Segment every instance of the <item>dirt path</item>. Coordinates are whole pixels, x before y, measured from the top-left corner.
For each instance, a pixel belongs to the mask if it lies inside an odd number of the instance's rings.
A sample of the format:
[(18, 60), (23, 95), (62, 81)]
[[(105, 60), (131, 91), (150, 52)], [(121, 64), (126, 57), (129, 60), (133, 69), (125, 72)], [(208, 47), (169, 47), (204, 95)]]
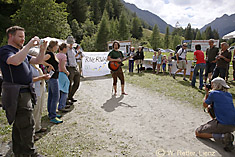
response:
[[(41, 138), (36, 144), (38, 148), (39, 152), (44, 152), (43, 154), (49, 156), (80, 156), (130, 156), (145, 157), (168, 156), (213, 156), (217, 157), (222, 156), (228, 157), (235, 156), (235, 151), (228, 153), (223, 150), (221, 145), (210, 140), (203, 140), (195, 138), (194, 132), (195, 128), (209, 120), (209, 115), (205, 114), (201, 109), (194, 108), (187, 104), (161, 95), (135, 86), (130, 84), (126, 84), (126, 92), (130, 95), (124, 96), (118, 94), (116, 97), (111, 95), (112, 83), (112, 78), (102, 77), (98, 79), (83, 79), (79, 92), (76, 93), (76, 98), (79, 99), (79, 104), (76, 103), (73, 110), (63, 116), (64, 123), (60, 125), (50, 125), (50, 131)], [(58, 144), (59, 149), (51, 148), (52, 143)]]
[[(142, 89), (129, 84), (126, 85), (126, 92), (130, 95), (123, 96), (119, 94), (115, 97), (111, 95), (112, 79), (104, 79), (83, 81), (78, 96), (81, 102), (88, 102), (94, 108), (94, 112), (98, 111), (98, 116), (104, 118), (107, 125), (107, 130), (111, 130), (111, 134), (105, 134), (109, 137), (114, 138), (110, 135), (119, 135), (114, 140), (122, 141), (124, 147), (126, 148), (124, 154), (128, 156), (156, 156), (157, 153), (160, 156), (164, 154), (168, 156), (235, 156), (235, 152), (230, 153), (224, 152), (220, 145), (209, 140), (200, 140), (194, 137), (194, 129), (209, 120), (209, 115), (205, 114), (199, 109), (194, 108), (187, 104), (180, 102), (150, 91), (146, 89)], [(112, 151), (112, 156), (116, 153), (121, 155), (121, 153), (112, 149), (116, 147), (112, 142), (108, 140), (110, 149), (106, 149)]]

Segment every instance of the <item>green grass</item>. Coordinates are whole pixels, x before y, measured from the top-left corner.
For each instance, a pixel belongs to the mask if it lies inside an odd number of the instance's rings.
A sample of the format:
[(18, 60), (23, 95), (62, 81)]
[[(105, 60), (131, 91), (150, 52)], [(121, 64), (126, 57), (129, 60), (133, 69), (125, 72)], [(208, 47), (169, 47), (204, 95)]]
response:
[[(133, 74), (129, 74), (128, 70), (126, 70), (125, 75), (125, 80), (129, 83), (133, 84), (142, 88), (145, 88), (151, 90), (151, 91), (160, 93), (173, 99), (176, 99), (187, 103), (193, 106), (197, 107), (201, 107), (202, 105), (202, 99), (204, 98), (205, 92), (204, 90), (199, 90), (198, 88), (192, 88), (190, 85), (191, 81), (187, 77), (188, 81), (183, 81), (183, 79), (182, 75), (177, 75), (175, 80), (168, 74), (164, 75), (161, 73), (157, 75), (156, 74), (152, 74), (152, 71), (146, 71), (142, 73), (138, 74), (135, 70)], [(230, 68), (230, 72), (228, 84), (230, 85), (231, 89), (229, 89), (229, 91), (233, 96), (234, 101), (235, 99), (235, 82), (232, 82), (232, 68)], [(199, 80), (197, 76), (197, 78), (196, 87), (199, 87)], [(123, 67), (127, 69), (127, 66)]]
[[(152, 56), (155, 54), (152, 52), (145, 52), (144, 55), (145, 55), (145, 59), (152, 59)], [(187, 60), (193, 60), (194, 56), (194, 53), (192, 52), (187, 52)], [(168, 58), (169, 54), (170, 53), (162, 53), (162, 55), (166, 55)], [(174, 55), (174, 54), (173, 53), (173, 55)]]

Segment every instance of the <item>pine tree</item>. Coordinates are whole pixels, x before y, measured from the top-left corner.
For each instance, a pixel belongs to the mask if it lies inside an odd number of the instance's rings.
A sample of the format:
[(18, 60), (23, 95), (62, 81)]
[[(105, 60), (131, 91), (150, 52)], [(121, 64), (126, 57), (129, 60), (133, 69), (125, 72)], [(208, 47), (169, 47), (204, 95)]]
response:
[(72, 34), (74, 38), (75, 38), (78, 43), (82, 40), (83, 36), (84, 33), (82, 29), (79, 25), (76, 19), (73, 19), (70, 28), (71, 26), (72, 32)]
[(95, 44), (95, 48), (96, 46), (97, 51), (105, 51), (107, 48), (107, 43), (109, 39), (108, 40), (109, 35), (108, 18), (108, 14), (106, 10), (104, 12), (100, 23), (99, 26), (96, 39)]
[(68, 12), (67, 14), (66, 9), (67, 5), (64, 3), (55, 3), (55, 0), (24, 0), (24, 1), (20, 10), (16, 12), (17, 13), (12, 16), (13, 23), (17, 25), (19, 25), (25, 28), (27, 32), (26, 40), (31, 38), (35, 36), (36, 35), (42, 38), (49, 36), (57, 38), (65, 39), (71, 32), (71, 30), (67, 20)]
[(118, 20), (116, 19), (115, 21), (112, 17), (112, 20), (110, 22), (110, 31), (109, 38), (111, 41), (115, 40), (119, 40), (118, 27)]
[(134, 19), (133, 17), (131, 32), (133, 38), (140, 39), (143, 35), (143, 31), (140, 20), (136, 17)]
[(218, 40), (219, 39), (219, 35), (218, 31), (214, 29), (213, 31), (213, 35), (214, 39)]
[(91, 20), (94, 21), (95, 26), (96, 25), (100, 22), (101, 16), (101, 11), (99, 7), (99, 4), (97, 0), (92, 0), (91, 5), (91, 13), (92, 11), (91, 16)]
[(202, 40), (202, 38), (200, 30), (198, 30), (196, 36), (196, 40)]
[(125, 40), (129, 39), (130, 35), (127, 23), (126, 15), (125, 17), (124, 13), (122, 13), (122, 14), (119, 21), (119, 30), (118, 28), (119, 36), (120, 41), (121, 40)]
[(191, 26), (190, 22), (185, 30), (185, 37), (184, 35), (185, 39), (186, 40), (192, 40), (193, 39), (193, 35), (191, 27)]
[(169, 36), (169, 26), (166, 27), (166, 32), (164, 40), (164, 46), (165, 48), (169, 48), (170, 43)]
[(105, 6), (105, 8), (109, 16), (109, 20), (111, 20), (113, 18), (114, 14), (113, 3), (112, 5), (111, 0), (107, 0)]
[(84, 23), (87, 18), (88, 5), (87, 4), (86, 0), (67, 0), (68, 8), (69, 13), (70, 13), (69, 17), (70, 21), (71, 19), (75, 19), (79, 22), (77, 23)]
[(181, 37), (178, 35), (174, 35), (172, 38), (173, 42), (172, 43), (172, 49), (175, 50), (176, 46), (180, 44), (181, 42)]
[(159, 29), (157, 24), (155, 24), (153, 30), (153, 31), (150, 38), (150, 43), (151, 45), (154, 50), (157, 50), (157, 48), (161, 47), (161, 41)]
[(113, 5), (114, 13), (114, 18), (117, 19), (115, 18), (119, 19), (121, 15), (123, 7), (123, 4), (119, 1), (121, 0), (111, 0), (111, 1)]
[(212, 39), (214, 38), (213, 33), (211, 27), (212, 26), (208, 26), (205, 31), (206, 38), (207, 40)]

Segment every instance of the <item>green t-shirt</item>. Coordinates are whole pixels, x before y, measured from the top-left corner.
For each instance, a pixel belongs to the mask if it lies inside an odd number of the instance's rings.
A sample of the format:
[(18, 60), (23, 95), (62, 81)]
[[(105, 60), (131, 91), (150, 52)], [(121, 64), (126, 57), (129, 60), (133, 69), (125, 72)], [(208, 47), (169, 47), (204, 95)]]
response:
[(113, 59), (123, 58), (124, 57), (121, 51), (117, 51), (113, 50), (107, 55), (109, 56)]
[(219, 49), (217, 47), (213, 46), (212, 48), (208, 48), (206, 51), (207, 58), (207, 62), (212, 63), (210, 62), (214, 61), (219, 52)]

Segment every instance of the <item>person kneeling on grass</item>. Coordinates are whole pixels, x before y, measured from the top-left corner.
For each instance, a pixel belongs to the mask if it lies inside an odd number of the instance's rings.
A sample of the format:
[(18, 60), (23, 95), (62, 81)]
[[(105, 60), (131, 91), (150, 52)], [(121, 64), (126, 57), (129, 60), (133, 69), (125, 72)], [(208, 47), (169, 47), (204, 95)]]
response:
[(227, 91), (230, 87), (228, 86), (223, 78), (218, 77), (214, 79), (213, 78), (211, 85), (212, 89), (210, 93), (209, 92), (208, 88), (205, 87), (206, 93), (203, 103), (203, 106), (206, 108), (213, 106), (213, 111), (214, 109), (215, 116), (212, 120), (196, 129), (196, 136), (200, 138), (213, 138), (218, 141), (222, 141), (225, 145), (224, 150), (226, 151), (230, 151), (234, 149), (233, 143), (234, 139), (232, 132), (235, 131), (235, 110), (233, 102), (232, 95)]

